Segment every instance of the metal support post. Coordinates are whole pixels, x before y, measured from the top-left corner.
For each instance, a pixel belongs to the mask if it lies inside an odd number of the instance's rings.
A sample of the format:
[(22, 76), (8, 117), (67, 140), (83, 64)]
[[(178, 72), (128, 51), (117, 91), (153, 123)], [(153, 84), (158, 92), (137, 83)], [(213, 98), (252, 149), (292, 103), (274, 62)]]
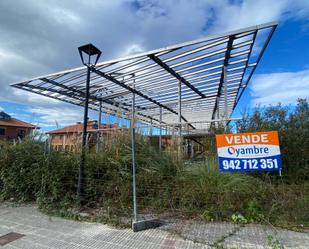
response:
[(62, 147), (62, 151), (64, 151), (65, 153), (66, 139), (66, 134), (63, 135)]
[(100, 139), (101, 137), (100, 135), (101, 131), (100, 131), (102, 116), (102, 101), (100, 101), (99, 106), (98, 121), (98, 130), (97, 134), (96, 149), (96, 153), (98, 153), (100, 149), (100, 141), (101, 143)]
[(162, 149), (162, 107), (160, 107), (159, 111), (160, 109), (160, 115), (159, 120), (160, 118), (160, 123), (159, 138), (159, 150), (161, 153)]
[(217, 103), (217, 108), (216, 113), (217, 111), (216, 115), (217, 113), (217, 118), (219, 121), (220, 117), (220, 110), (219, 106), (220, 102), (220, 98), (218, 97), (217, 96), (216, 100), (218, 104)]
[[(137, 204), (136, 185), (136, 167), (135, 148), (135, 94), (133, 91), (132, 96), (132, 109), (131, 128), (131, 136), (132, 156), (132, 173), (133, 201), (133, 221), (136, 222), (137, 222), (138, 218), (137, 209)], [(135, 89), (135, 80), (133, 80), (133, 89)]]
[(84, 201), (85, 193), (85, 174), (84, 170), (85, 164), (86, 151), (87, 133), (88, 112), (89, 97), (90, 77), (90, 66), (87, 66), (86, 90), (85, 102), (84, 111), (84, 121), (83, 125), (82, 144), (81, 159), (80, 163), (79, 172), (78, 184), (77, 193), (77, 203), (78, 205), (82, 205)]
[(178, 159), (180, 164), (182, 157), (182, 124), (181, 125), (182, 119), (182, 113), (181, 115), (182, 108), (182, 104), (181, 100), (182, 94), (182, 85), (181, 81), (179, 81), (178, 90), (178, 121), (179, 125), (178, 142)]
[(91, 134), (87, 133), (86, 138), (86, 150), (90, 149), (89, 148), (89, 145), (90, 135)]
[(44, 144), (44, 156), (46, 156), (47, 152), (48, 147), (47, 149), (48, 145), (48, 139), (49, 138), (45, 139)]
[(194, 156), (194, 149), (195, 145), (193, 139), (191, 142), (191, 158), (195, 157)]
[(48, 135), (48, 154), (51, 154), (52, 148), (52, 136), (50, 135)]
[[(225, 114), (224, 116), (226, 120), (229, 118), (228, 111), (227, 92), (228, 94), (227, 87), (227, 70), (226, 66), (224, 66), (223, 70), (223, 74), (224, 90), (224, 102)], [(227, 124), (227, 121), (226, 122)]]
[[(182, 119), (181, 116), (181, 109), (182, 111), (181, 104), (181, 93), (182, 95), (181, 90), (182, 90), (181, 87), (181, 83), (179, 80), (178, 93), (178, 123), (180, 124), (180, 128), (181, 126)], [(181, 135), (181, 128), (179, 130), (179, 135)]]
[(151, 117), (150, 122), (150, 135), (152, 138), (153, 132), (153, 120)]
[(106, 115), (107, 123), (109, 126), (111, 122), (109, 121), (111, 121), (110, 118), (110, 114), (108, 114)]

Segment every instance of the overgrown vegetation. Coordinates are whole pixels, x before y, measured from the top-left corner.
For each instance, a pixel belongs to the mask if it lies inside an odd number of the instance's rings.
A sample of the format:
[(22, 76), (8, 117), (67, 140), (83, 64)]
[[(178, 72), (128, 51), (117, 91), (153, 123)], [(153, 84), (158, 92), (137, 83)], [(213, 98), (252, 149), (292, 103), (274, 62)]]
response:
[(289, 183), (294, 182), (296, 183), (309, 181), (309, 105), (307, 99), (299, 99), (296, 107), (278, 105), (261, 108), (262, 107), (257, 107), (252, 114), (244, 113), (242, 119), (236, 122), (236, 126), (237, 132), (264, 131), (278, 131), (279, 134), (280, 146), (284, 167), (284, 178)]
[[(250, 115), (245, 115), (243, 120), (237, 122), (237, 132), (267, 130), (278, 130), (280, 135), (281, 148), (284, 160), (284, 168), (282, 178), (277, 174), (260, 173), (250, 174), (220, 173), (217, 168), (216, 155), (214, 148), (214, 133), (223, 131), (212, 130), (205, 141), (205, 146), (209, 149), (205, 159), (199, 162), (189, 162), (179, 169), (173, 159), (166, 153), (161, 153), (155, 148), (151, 146), (146, 138), (142, 136), (137, 136), (137, 186), (139, 211), (146, 213), (171, 213), (176, 212), (185, 215), (210, 221), (227, 220), (238, 223), (256, 222), (269, 223), (286, 227), (293, 227), (300, 228), (309, 226), (309, 186), (308, 179), (309, 173), (308, 164), (309, 110), (307, 101), (300, 100), (297, 107), (293, 109), (280, 106), (258, 109)], [(17, 202), (31, 202), (36, 201), (41, 209), (74, 218), (79, 217), (75, 209), (79, 158), (78, 154), (52, 151), (48, 154), (43, 142), (29, 138), (14, 145), (6, 142), (1, 143), (0, 158), (0, 200), (9, 200)], [(87, 204), (84, 209), (97, 220), (104, 222), (123, 222), (119, 217), (130, 219), (132, 211), (130, 136), (126, 133), (118, 133), (106, 140), (101, 152), (97, 154), (88, 154), (86, 164), (86, 182)]]

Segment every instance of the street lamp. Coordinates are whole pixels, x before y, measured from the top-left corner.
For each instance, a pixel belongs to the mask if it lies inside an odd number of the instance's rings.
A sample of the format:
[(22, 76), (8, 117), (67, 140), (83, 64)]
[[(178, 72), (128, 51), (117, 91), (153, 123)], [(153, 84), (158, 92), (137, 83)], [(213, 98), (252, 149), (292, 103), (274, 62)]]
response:
[[(82, 63), (87, 67), (86, 90), (85, 96), (84, 117), (83, 127), (82, 142), (81, 160), (80, 161), (79, 173), (77, 193), (77, 199), (78, 205), (82, 205), (84, 201), (85, 193), (85, 173), (84, 169), (86, 152), (87, 127), (88, 119), (88, 111), (89, 97), (90, 77), (91, 67), (94, 67), (98, 61), (100, 57), (102, 52), (92, 44), (87, 44), (79, 47), (78, 49), (81, 59)], [(84, 57), (85, 54), (85, 59)]]
[[(88, 67), (95, 66), (97, 63), (100, 57), (102, 52), (96, 47), (92, 44), (91, 43), (81, 46), (78, 48), (81, 59), (83, 64)], [(84, 54), (88, 56), (88, 61), (86, 62), (85, 63)]]

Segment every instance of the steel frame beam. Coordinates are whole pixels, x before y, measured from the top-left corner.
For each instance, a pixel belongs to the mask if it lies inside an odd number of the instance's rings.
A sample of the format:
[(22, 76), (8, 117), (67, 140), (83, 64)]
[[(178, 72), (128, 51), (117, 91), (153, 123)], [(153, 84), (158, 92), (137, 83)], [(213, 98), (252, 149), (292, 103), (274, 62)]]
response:
[[(132, 93), (138, 95), (151, 102), (157, 105), (158, 106), (163, 108), (177, 115), (178, 115), (178, 112), (160, 103), (144, 94), (134, 88), (132, 88), (124, 83), (117, 80), (109, 75), (106, 74), (94, 68), (91, 68), (92, 72), (93, 72), (101, 76), (118, 85), (128, 90)], [(182, 116), (182, 119), (186, 122), (188, 121)]]
[[(60, 87), (62, 87), (75, 94), (77, 94), (78, 99), (82, 101), (79, 105), (78, 103), (79, 106), (84, 106), (83, 105), (85, 94), (84, 92), (61, 84), (53, 80), (45, 79), (47, 78), (42, 78), (42, 81)], [(92, 95), (89, 95), (89, 99), (93, 100), (94, 101), (103, 102), (112, 106), (114, 106), (118, 108), (123, 109), (123, 111), (129, 112), (130, 111), (128, 108), (121, 106), (125, 104), (100, 98), (98, 98)], [(53, 88), (46, 89), (42, 87), (30, 85), (28, 84), (23, 87), (28, 87), (34, 89), (38, 89), (44, 91), (48, 91), (61, 94), (72, 98), (76, 97), (76, 95), (72, 96), (69, 92), (65, 92), (53, 89)], [(145, 118), (150, 119), (151, 117), (147, 115), (139, 113), (137, 114)], [(42, 94), (45, 96), (51, 97), (48, 95)], [(21, 88), (19, 89), (23, 89), (25, 88)], [(138, 110), (142, 110), (144, 109), (140, 109)], [(55, 98), (58, 99), (60, 98)], [(68, 102), (71, 103), (73, 102)], [(77, 103), (72, 103), (75, 104)]]
[(186, 85), (188, 87), (193, 91), (199, 95), (203, 98), (207, 97), (206, 96), (192, 85), (185, 79), (170, 67), (166, 64), (158, 57), (152, 54), (153, 55), (148, 55), (149, 59), (150, 58), (159, 65), (172, 75), (182, 83)]
[(235, 102), (234, 103), (233, 110), (237, 104), (242, 96), (243, 93), (245, 89), (250, 81), (252, 77), (254, 72), (255, 72), (256, 68), (260, 61), (266, 49), (266, 48), (270, 41), (277, 27), (277, 24), (274, 24), (272, 28), (269, 35), (268, 36), (266, 41), (263, 46), (259, 55), (255, 63), (255, 65), (250, 73), (250, 74), (247, 79), (244, 85), (244, 88), (242, 88), (240, 93), (237, 97)]
[[(244, 92), (243, 85), (247, 86), (276, 28), (277, 23), (268, 23), (200, 39), (114, 60), (103, 62), (90, 70), (95, 73), (91, 76), (90, 100), (89, 107), (98, 111), (100, 100), (104, 105), (104, 110), (112, 115), (128, 117), (132, 103), (132, 94), (135, 94), (135, 101), (136, 115), (141, 121), (149, 124), (150, 120), (158, 114), (158, 107), (163, 111), (163, 121), (172, 120), (180, 116), (183, 123), (198, 120), (198, 113), (203, 111), (214, 119), (215, 115), (226, 109), (230, 115)], [(84, 80), (86, 73), (84, 66), (73, 69), (59, 72), (16, 83), (12, 86), (31, 92), (76, 105), (83, 106), (85, 99), (85, 91)], [(263, 29), (269, 32), (263, 37), (264, 44), (260, 50), (257, 59), (252, 57), (252, 51), (256, 42), (257, 35)], [(181, 97), (182, 111), (177, 110), (177, 86), (180, 81), (183, 86)], [(124, 75), (129, 75), (135, 72), (135, 76), (129, 80), (135, 80), (135, 89), (123, 79)], [(154, 124), (160, 122), (160, 120), (154, 120)], [(224, 100), (219, 98), (224, 93)], [(247, 69), (252, 66), (252, 70)]]
[[(234, 39), (235, 39), (235, 35), (231, 35), (227, 44), (227, 49), (225, 55), (224, 66), (222, 69), (221, 78), (220, 76), (220, 81), (217, 93), (217, 95), (220, 99), (221, 93), (221, 92), (225, 77), (226, 77), (224, 69), (224, 67), (227, 67), (228, 65), (229, 60), (231, 55), (232, 48)], [(217, 98), (217, 100), (215, 103), (215, 105), (212, 114), (212, 119), (215, 119), (215, 114), (219, 105), (218, 100)]]

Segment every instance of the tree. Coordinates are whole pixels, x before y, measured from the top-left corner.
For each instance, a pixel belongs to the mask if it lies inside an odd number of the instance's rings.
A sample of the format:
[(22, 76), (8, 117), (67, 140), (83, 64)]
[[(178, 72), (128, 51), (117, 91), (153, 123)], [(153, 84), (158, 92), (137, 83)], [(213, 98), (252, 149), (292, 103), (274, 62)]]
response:
[(279, 135), (280, 145), (283, 162), (284, 173), (288, 176), (290, 181), (303, 181), (309, 179), (309, 105), (307, 99), (299, 99), (296, 106), (283, 106), (279, 104), (275, 106), (270, 106), (262, 108), (259, 105), (251, 114), (247, 112), (243, 113), (242, 119), (236, 122), (236, 128), (237, 132), (268, 131), (278, 131)]

